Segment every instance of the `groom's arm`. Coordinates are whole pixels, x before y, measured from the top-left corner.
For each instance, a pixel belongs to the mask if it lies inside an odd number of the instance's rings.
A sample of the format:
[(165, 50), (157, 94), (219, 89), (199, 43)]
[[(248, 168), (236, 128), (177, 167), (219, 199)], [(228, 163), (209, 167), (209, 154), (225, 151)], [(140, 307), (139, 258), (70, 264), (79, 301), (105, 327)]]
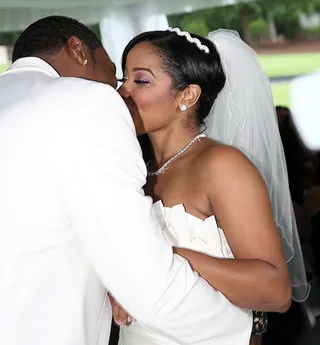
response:
[[(172, 248), (164, 238), (152, 209), (152, 199), (144, 196), (142, 188), (145, 183), (146, 171), (130, 114), (116, 91), (105, 85), (94, 83), (89, 83), (75, 94), (80, 101), (86, 99), (80, 107), (65, 110), (63, 128), (59, 129), (58, 144), (60, 148), (57, 158), (64, 196), (73, 224), (92, 264), (106, 286), (120, 303), (135, 318), (164, 334), (177, 340), (181, 344), (192, 344), (214, 335), (221, 335), (232, 327), (232, 320), (222, 320), (229, 305), (226, 300), (193, 272), (186, 260), (173, 254)], [(220, 323), (230, 326), (212, 329), (217, 317)]]

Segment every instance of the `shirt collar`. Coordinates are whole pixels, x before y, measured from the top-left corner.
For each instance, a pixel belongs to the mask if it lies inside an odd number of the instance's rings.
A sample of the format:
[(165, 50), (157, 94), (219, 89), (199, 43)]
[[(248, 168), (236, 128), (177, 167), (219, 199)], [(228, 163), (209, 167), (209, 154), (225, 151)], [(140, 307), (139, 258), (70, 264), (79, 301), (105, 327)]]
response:
[(60, 76), (56, 70), (49, 64), (43, 60), (37, 57), (25, 57), (17, 60), (8, 68), (8, 71), (17, 69), (22, 68), (33, 68), (41, 70), (45, 73), (55, 77), (60, 77)]

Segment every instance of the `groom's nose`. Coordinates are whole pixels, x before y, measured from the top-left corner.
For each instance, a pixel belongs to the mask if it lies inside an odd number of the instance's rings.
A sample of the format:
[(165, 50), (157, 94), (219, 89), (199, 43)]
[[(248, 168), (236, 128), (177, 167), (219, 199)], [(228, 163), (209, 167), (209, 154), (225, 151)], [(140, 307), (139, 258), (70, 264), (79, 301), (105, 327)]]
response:
[(130, 93), (128, 89), (125, 85), (126, 84), (122, 84), (118, 89), (119, 90), (117, 90), (121, 97), (126, 99), (130, 97)]
[(137, 108), (133, 99), (132, 98), (130, 93), (126, 87), (127, 86), (122, 85), (118, 90), (118, 92), (123, 99), (129, 110), (131, 114), (135, 113), (137, 110)]

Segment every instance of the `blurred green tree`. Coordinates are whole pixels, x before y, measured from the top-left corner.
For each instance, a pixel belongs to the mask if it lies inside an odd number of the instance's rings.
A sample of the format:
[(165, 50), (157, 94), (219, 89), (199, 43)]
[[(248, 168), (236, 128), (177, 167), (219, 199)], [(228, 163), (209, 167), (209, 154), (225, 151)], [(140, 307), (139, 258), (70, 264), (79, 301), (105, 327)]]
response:
[[(258, 0), (251, 2), (219, 7), (176, 15), (172, 15), (168, 17), (171, 26), (177, 26), (183, 29), (203, 35), (219, 28), (224, 28), (237, 30), (244, 39), (246, 41), (251, 44), (253, 40), (251, 31), (252, 27), (256, 30), (258, 24), (267, 23), (268, 36), (273, 40), (277, 37), (278, 32), (289, 38), (295, 38), (299, 36), (300, 32), (299, 18), (301, 13), (311, 14), (316, 12), (320, 12), (320, 0)], [(264, 31), (266, 26), (259, 28)]]

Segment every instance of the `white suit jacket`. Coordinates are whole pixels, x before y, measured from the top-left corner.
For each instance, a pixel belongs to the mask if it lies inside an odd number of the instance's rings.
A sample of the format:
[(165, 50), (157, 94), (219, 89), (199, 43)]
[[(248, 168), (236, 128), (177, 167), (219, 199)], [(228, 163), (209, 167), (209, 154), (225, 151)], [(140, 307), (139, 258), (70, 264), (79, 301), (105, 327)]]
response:
[[(207, 338), (225, 336), (239, 324), (230, 318), (229, 303), (194, 272), (185, 260), (172, 254), (172, 249), (163, 236), (152, 209), (152, 200), (144, 195), (142, 188), (145, 183), (146, 171), (130, 114), (116, 91), (107, 85), (76, 78), (61, 78), (50, 65), (38, 58), (24, 58), (17, 61), (0, 79), (0, 326), (0, 345), (107, 345), (111, 320), (111, 312), (105, 286), (134, 318), (182, 344), (205, 344)], [(220, 327), (213, 327), (218, 319)]]

